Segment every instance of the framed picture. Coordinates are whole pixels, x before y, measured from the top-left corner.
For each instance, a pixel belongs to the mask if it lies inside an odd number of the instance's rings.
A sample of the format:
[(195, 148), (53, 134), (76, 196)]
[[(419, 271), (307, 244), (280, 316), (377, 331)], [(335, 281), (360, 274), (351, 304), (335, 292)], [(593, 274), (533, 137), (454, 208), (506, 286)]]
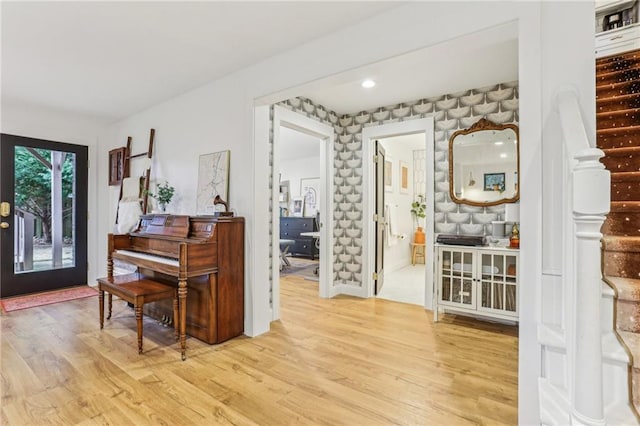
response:
[(196, 200), (196, 214), (201, 215), (210, 215), (215, 214), (220, 209), (224, 209), (224, 205), (214, 205), (214, 198), (219, 195), (223, 200), (228, 202), (230, 157), (230, 151), (226, 150), (209, 154), (204, 154), (199, 157), (198, 170), (198, 182)]
[(120, 185), (123, 178), (128, 177), (128, 170), (125, 170), (125, 165), (127, 164), (125, 160), (126, 152), (126, 147), (114, 149), (109, 151), (109, 185)]
[(298, 197), (292, 197), (291, 210), (291, 216), (297, 217), (301, 217), (303, 216), (304, 208), (304, 203), (305, 199), (301, 196), (296, 196)]
[(484, 191), (496, 191), (503, 192), (505, 189), (505, 173), (484, 173)]
[(406, 162), (399, 160), (399, 175), (400, 193), (409, 193), (409, 166)]
[(388, 156), (385, 157), (384, 172), (384, 184), (386, 192), (393, 192), (393, 160)]
[(320, 191), (319, 193), (320, 178), (301, 178), (300, 181), (300, 196), (304, 197), (304, 217), (315, 217), (316, 214), (319, 208), (319, 201)]

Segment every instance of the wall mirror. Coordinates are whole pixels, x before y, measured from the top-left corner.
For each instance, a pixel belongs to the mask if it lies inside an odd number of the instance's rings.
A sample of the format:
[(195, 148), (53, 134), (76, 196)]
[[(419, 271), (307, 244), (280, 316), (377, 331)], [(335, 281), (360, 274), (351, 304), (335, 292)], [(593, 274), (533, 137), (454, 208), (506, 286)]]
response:
[(518, 143), (519, 135), (517, 126), (513, 124), (499, 125), (485, 119), (481, 119), (468, 129), (456, 131), (451, 137), (449, 143), (449, 178), (450, 196), (453, 202), (478, 206), (491, 206), (503, 203), (511, 203), (519, 200), (519, 152)]

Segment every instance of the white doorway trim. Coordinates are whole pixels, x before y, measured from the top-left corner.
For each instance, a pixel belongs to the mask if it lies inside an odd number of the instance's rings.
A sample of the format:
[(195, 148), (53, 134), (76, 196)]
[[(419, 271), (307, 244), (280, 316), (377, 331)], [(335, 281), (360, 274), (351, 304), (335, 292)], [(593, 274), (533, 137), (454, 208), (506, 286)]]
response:
[(333, 127), (277, 105), (274, 108), (273, 130), (274, 134), (273, 143), (273, 166), (272, 221), (272, 269), (273, 273), (272, 282), (272, 321), (280, 318), (280, 287), (278, 269), (279, 271), (279, 237), (280, 233), (279, 208), (279, 186), (276, 180), (280, 169), (279, 158), (279, 148), (280, 128), (285, 127), (320, 138), (320, 181), (319, 196), (320, 210), (320, 248), (319, 273), (319, 296), (325, 298), (332, 297), (332, 293), (330, 284), (333, 280), (333, 246), (332, 242), (333, 228), (333, 170), (334, 132)]
[(367, 293), (367, 297), (373, 297), (375, 290), (375, 285), (372, 275), (375, 262), (375, 250), (371, 249), (375, 244), (375, 234), (373, 218), (375, 207), (374, 165), (373, 160), (375, 139), (385, 138), (407, 134), (418, 133), (424, 133), (426, 154), (425, 175), (427, 205), (425, 223), (426, 244), (425, 249), (425, 308), (431, 310), (433, 306), (434, 212), (434, 120), (432, 116), (426, 118), (386, 124), (364, 128), (362, 136), (364, 165), (363, 166), (363, 192), (365, 196), (363, 204), (363, 217), (366, 218), (363, 235), (363, 247), (370, 247), (363, 259), (363, 286)]

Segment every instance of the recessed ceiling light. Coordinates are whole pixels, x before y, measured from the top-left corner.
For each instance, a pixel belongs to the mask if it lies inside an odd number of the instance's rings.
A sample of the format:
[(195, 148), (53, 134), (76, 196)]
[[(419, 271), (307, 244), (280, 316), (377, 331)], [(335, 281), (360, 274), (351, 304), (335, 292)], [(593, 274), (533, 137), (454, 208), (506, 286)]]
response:
[(361, 84), (362, 87), (365, 88), (371, 88), (375, 86), (376, 84), (376, 82), (370, 79), (365, 79)]

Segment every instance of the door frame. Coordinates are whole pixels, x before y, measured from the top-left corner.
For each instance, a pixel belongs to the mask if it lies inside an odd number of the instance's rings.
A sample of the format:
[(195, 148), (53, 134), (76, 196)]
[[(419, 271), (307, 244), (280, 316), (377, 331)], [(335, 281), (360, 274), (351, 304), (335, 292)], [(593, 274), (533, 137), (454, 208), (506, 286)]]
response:
[[(5, 191), (10, 192), (11, 205), (10, 214), (3, 221), (9, 223), (9, 228), (1, 230), (2, 234), (0, 238), (0, 258), (4, 266), (0, 271), (0, 275), (2, 282), (1, 297), (52, 290), (78, 285), (88, 285), (88, 146), (2, 133), (1, 157), (11, 158), (11, 163), (7, 163), (7, 167), (2, 167), (2, 179), (3, 183), (0, 198), (7, 195)], [(14, 234), (15, 223), (14, 186), (15, 167), (14, 158), (15, 146), (26, 146), (51, 150), (73, 152), (76, 156), (76, 168), (75, 211), (76, 217), (74, 267), (52, 269), (15, 274), (13, 260), (7, 262), (7, 259), (12, 259), (14, 254), (13, 238), (4, 238), (9, 233)], [(26, 291), (17, 293), (6, 287), (9, 280)], [(59, 283), (54, 286), (45, 283)], [(5, 197), (1, 201), (8, 201)], [(84, 215), (84, 222), (82, 216), (82, 211)]]
[(333, 169), (334, 131), (332, 127), (280, 106), (274, 105), (273, 131), (272, 198), (272, 265), (272, 320), (280, 319), (280, 298), (279, 267), (280, 263), (279, 254), (280, 217), (279, 212), (279, 186), (276, 181), (280, 169), (279, 150), (280, 126), (285, 127), (319, 138), (321, 147), (320, 152), (320, 222), (319, 226), (320, 238), (319, 283), (319, 296), (323, 298), (333, 297), (334, 293), (330, 284), (333, 280), (333, 243), (325, 243), (332, 241), (333, 229)]
[[(426, 152), (425, 179), (427, 190), (427, 203), (425, 225), (425, 234), (426, 238), (425, 251), (425, 309), (433, 310), (434, 272), (434, 196), (434, 120), (433, 115), (425, 118), (367, 127), (363, 129), (362, 138), (363, 158), (368, 160), (364, 161), (363, 172), (363, 192), (365, 196), (363, 204), (363, 217), (367, 219), (363, 231), (363, 247), (372, 247), (376, 241), (375, 225), (373, 219), (373, 215), (375, 211), (375, 174), (373, 158), (375, 151), (375, 140), (408, 134), (425, 133), (425, 148)], [(362, 271), (363, 281), (363, 289), (366, 293), (366, 297), (373, 297), (375, 293), (375, 283), (373, 279), (373, 273), (375, 265), (375, 250), (367, 250), (363, 258)]]

